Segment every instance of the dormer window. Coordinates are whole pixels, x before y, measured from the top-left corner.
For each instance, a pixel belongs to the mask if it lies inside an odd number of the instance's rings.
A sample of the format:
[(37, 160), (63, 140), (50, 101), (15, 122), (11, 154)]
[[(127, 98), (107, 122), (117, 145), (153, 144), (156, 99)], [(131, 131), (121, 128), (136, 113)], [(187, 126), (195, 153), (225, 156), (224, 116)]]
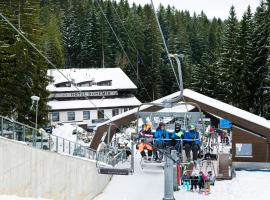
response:
[(69, 82), (63, 82), (55, 84), (55, 87), (71, 87), (71, 83)]
[(112, 84), (112, 80), (107, 80), (103, 81), (97, 82), (97, 85), (100, 86), (111, 86)]
[(81, 87), (89, 87), (93, 85), (93, 82), (91, 81), (84, 81), (76, 84), (78, 85), (76, 86)]

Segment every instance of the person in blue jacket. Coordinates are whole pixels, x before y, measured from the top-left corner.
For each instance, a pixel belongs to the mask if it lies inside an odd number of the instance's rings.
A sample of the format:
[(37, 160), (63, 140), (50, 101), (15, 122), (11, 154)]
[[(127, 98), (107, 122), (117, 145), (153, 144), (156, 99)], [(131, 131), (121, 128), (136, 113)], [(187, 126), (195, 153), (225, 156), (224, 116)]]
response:
[(171, 143), (179, 153), (179, 154), (183, 153), (181, 151), (181, 141), (178, 139), (184, 139), (185, 130), (181, 129), (181, 124), (177, 124), (179, 123), (175, 124), (175, 129), (173, 133), (172, 131), (171, 140), (172, 138), (172, 143)]
[(199, 134), (196, 130), (196, 126), (195, 125), (191, 125), (189, 131), (184, 133), (184, 139), (188, 139), (186, 140), (185, 141), (185, 150), (188, 163), (190, 160), (190, 152), (192, 149), (193, 157), (193, 161), (196, 161), (198, 156), (199, 148), (200, 150), (200, 145), (201, 143)]
[[(160, 148), (160, 149), (164, 148), (165, 143), (166, 145), (166, 140), (163, 139), (169, 139), (169, 134), (167, 130), (165, 128), (165, 124), (162, 122), (160, 122), (158, 128), (157, 128), (155, 133), (154, 134), (154, 147), (156, 148)], [(154, 159), (157, 160), (158, 158), (158, 156), (157, 151), (154, 151)]]

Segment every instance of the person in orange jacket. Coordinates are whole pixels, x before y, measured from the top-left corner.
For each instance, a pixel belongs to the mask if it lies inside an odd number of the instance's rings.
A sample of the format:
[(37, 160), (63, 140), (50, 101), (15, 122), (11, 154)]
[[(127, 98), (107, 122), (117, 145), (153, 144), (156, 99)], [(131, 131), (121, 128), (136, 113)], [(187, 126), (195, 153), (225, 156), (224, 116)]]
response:
[(142, 158), (146, 159), (146, 155), (145, 150), (147, 150), (148, 159), (151, 160), (153, 149), (154, 148), (150, 145), (144, 142), (144, 140), (140, 140), (142, 141), (137, 145), (137, 149), (139, 150), (142, 157)]

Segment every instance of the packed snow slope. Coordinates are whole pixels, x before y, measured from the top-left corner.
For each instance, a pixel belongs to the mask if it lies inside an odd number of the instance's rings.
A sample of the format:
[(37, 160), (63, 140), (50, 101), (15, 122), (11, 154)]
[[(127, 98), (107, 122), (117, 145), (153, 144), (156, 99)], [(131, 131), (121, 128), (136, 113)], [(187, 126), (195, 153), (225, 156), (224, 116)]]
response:
[(48, 200), (50, 199), (38, 198), (28, 198), (20, 197), (12, 195), (0, 195), (0, 200)]
[[(139, 162), (140, 158), (139, 152), (136, 154), (135, 169), (135, 174), (128, 176), (114, 176), (102, 194), (95, 198), (95, 200), (139, 200), (162, 200), (164, 193), (164, 176), (162, 168), (154, 167), (141, 170)], [(270, 176), (270, 172), (259, 172), (237, 171), (236, 176), (233, 180), (225, 181), (216, 181), (215, 186), (211, 186), (211, 193), (209, 196), (205, 196), (196, 192), (191, 192), (182, 190), (174, 193), (175, 200), (199, 200), (203, 199), (216, 200), (270, 200), (270, 188), (269, 184)]]

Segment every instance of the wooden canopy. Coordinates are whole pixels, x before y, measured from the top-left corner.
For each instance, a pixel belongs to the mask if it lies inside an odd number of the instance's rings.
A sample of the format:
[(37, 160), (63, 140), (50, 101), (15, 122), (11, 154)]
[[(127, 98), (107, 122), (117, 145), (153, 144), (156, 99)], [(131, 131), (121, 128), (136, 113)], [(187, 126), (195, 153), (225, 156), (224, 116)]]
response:
[[(230, 105), (214, 99), (193, 91), (185, 88), (184, 93), (184, 98), (186, 102), (197, 103), (204, 112), (211, 113), (220, 117), (225, 118), (231, 121), (235, 125), (241, 128), (263, 137), (267, 138), (267, 141), (270, 141), (270, 123), (265, 120), (264, 118), (254, 115), (253, 114)], [(136, 119), (137, 108), (127, 112), (114, 117), (110, 121), (117, 126), (111, 128), (111, 137), (115, 133), (116, 127), (128, 124)], [(96, 149), (101, 141), (101, 139), (106, 133), (108, 129), (108, 123), (105, 122), (97, 127), (94, 137), (89, 148)], [(177, 92), (158, 100), (154, 101), (155, 103), (159, 103), (166, 99), (172, 99), (177, 97), (181, 92)], [(149, 106), (141, 110), (154, 112), (163, 108), (161, 107), (153, 106)]]

